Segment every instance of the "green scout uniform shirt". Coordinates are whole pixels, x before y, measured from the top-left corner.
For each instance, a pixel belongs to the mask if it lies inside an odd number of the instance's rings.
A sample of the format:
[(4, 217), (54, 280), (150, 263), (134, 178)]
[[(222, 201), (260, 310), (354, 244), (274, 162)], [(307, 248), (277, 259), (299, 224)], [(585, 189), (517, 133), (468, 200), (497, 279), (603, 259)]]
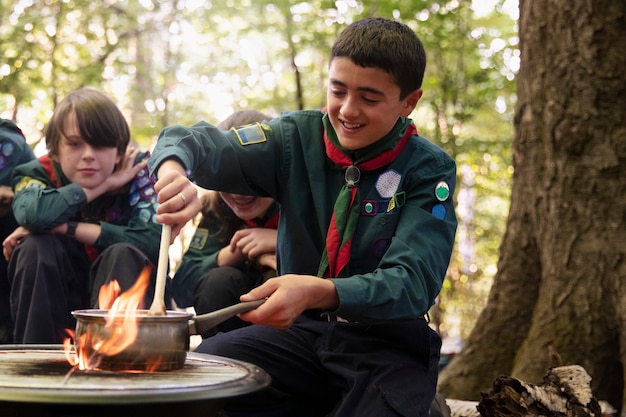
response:
[[(352, 246), (349, 268), (350, 277), (333, 279), (341, 305), (332, 313), (352, 321), (414, 318), (426, 313), (440, 291), (453, 248), (457, 223), (452, 198), (454, 192), (456, 169), (454, 160), (441, 149), (420, 136), (413, 136), (399, 157), (388, 166), (372, 172), (362, 172), (359, 186), (363, 204)], [(153, 173), (166, 158), (177, 157), (201, 187), (234, 193), (271, 196), (279, 201), (281, 208), (277, 245), (278, 275), (290, 273), (316, 275), (336, 197), (344, 182), (344, 171), (326, 157), (323, 138), (322, 112), (312, 110), (285, 113), (269, 122), (223, 132), (203, 121), (190, 127), (170, 126), (162, 131), (148, 165)]]
[[(72, 183), (63, 175), (60, 165), (46, 155), (38, 159), (17, 167), (12, 177), (12, 184), (15, 195), (13, 203), (13, 210), (18, 223), (33, 233), (44, 232), (70, 220), (101, 224), (101, 233), (93, 246), (99, 251), (115, 243), (122, 242), (130, 243), (139, 249), (153, 262), (157, 262), (160, 241), (161, 225), (153, 221), (156, 214), (156, 194), (147, 169), (141, 170), (129, 186), (128, 193), (113, 196), (103, 195), (89, 203), (83, 190), (78, 184)], [(142, 153), (136, 158), (136, 163), (149, 157), (149, 153)]]

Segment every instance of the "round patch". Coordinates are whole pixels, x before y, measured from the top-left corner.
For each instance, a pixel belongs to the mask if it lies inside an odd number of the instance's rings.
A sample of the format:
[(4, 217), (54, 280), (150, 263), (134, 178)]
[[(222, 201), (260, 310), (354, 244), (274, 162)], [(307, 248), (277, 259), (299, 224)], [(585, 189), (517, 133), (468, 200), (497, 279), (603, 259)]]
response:
[(436, 185), (435, 190), (435, 194), (436, 198), (440, 201), (445, 201), (449, 198), (450, 194), (450, 190), (449, 186), (446, 182), (442, 181)]
[(372, 213), (374, 209), (374, 205), (370, 202), (366, 202), (364, 205), (364, 210), (366, 214), (370, 214)]
[(376, 189), (381, 197), (386, 198), (391, 198), (396, 192), (400, 184), (401, 179), (401, 175), (397, 172), (393, 170), (389, 170), (381, 174), (378, 178), (376, 184)]
[(376, 240), (373, 245), (373, 253), (375, 257), (379, 259), (382, 258), (388, 249), (391, 243), (391, 239), (387, 238), (382, 238), (377, 240)]
[(445, 217), (446, 213), (446, 208), (441, 204), (437, 204), (433, 206), (431, 211), (434, 216), (440, 219), (442, 219)]
[(139, 193), (140, 192), (133, 192), (129, 197), (129, 203), (131, 206), (135, 206), (139, 202), (141, 197)]
[(150, 222), (153, 220), (152, 217), (152, 211), (147, 209), (140, 209), (138, 217), (141, 219), (146, 222)]
[(12, 142), (8, 141), (2, 144), (2, 150), (1, 148), (2, 155), (9, 157), (10, 156), (14, 153), (15, 149), (15, 145)]

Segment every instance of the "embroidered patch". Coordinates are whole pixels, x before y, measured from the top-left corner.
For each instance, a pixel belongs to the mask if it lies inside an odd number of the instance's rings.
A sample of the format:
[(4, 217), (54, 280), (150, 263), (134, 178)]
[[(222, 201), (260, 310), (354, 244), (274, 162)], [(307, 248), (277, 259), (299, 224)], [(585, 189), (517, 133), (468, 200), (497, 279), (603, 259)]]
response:
[(396, 192), (400, 184), (401, 178), (400, 174), (394, 170), (390, 170), (381, 174), (377, 180), (376, 185), (376, 189), (381, 197), (386, 198), (391, 198)]
[(361, 214), (365, 216), (375, 216), (378, 212), (378, 202), (374, 200), (363, 200), (361, 206)]
[(138, 217), (144, 221), (148, 223), (153, 221), (153, 211), (149, 209), (141, 209), (139, 212)]
[(387, 238), (380, 238), (374, 242), (372, 249), (373, 254), (376, 258), (381, 259), (389, 248), (391, 244), (391, 239)]
[(20, 180), (20, 182), (16, 185), (15, 190), (16, 193), (26, 188), (37, 188), (41, 189), (46, 188), (46, 186), (44, 182), (38, 180), (31, 177), (25, 177)]
[(1, 154), (7, 157), (11, 156), (14, 152), (15, 150), (15, 146), (12, 142), (8, 141), (7, 141), (3, 143), (1, 147)]
[(445, 201), (449, 198), (450, 194), (450, 189), (448, 184), (444, 181), (441, 181), (436, 185), (435, 190), (435, 194), (436, 198), (440, 201)]
[(204, 228), (197, 228), (190, 242), (189, 247), (198, 250), (202, 250), (207, 242), (209, 233), (208, 234), (208, 229)]
[(141, 197), (139, 192), (135, 191), (136, 192), (132, 192), (129, 196), (129, 203), (131, 206), (135, 206), (139, 202)]
[(265, 132), (260, 123), (256, 123), (249, 125), (235, 129), (236, 128), (231, 129), (235, 132), (241, 144), (242, 145), (247, 145), (261, 143), (268, 141), (265, 135)]
[(387, 207), (387, 212), (391, 212), (395, 207), (395, 199), (393, 198), (391, 198)]
[(402, 192), (396, 193), (393, 197), (396, 207), (399, 208), (405, 205), (406, 199), (406, 192), (404, 191), (400, 191)]
[(431, 211), (434, 216), (440, 219), (444, 218), (446, 214), (446, 208), (441, 204), (437, 204), (433, 206)]

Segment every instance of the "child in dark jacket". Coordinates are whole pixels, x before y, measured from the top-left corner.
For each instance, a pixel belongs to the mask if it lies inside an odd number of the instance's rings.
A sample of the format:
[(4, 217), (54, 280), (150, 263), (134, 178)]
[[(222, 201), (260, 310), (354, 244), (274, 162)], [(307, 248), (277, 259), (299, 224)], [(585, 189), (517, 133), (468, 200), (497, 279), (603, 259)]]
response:
[[(154, 222), (156, 206), (155, 192), (146, 165), (148, 154), (130, 146), (130, 131), (124, 116), (116, 105), (106, 94), (91, 88), (82, 88), (71, 93), (59, 103), (45, 131), (48, 154), (16, 168), (12, 177), (14, 193), (13, 210), (20, 227), (2, 242), (4, 254), (9, 263), (8, 272), (15, 343), (58, 344), (67, 337), (66, 330), (76, 328), (72, 310), (98, 307), (98, 295), (101, 286), (113, 280), (117, 280), (123, 292), (132, 286), (144, 268), (155, 266), (158, 256), (161, 226)], [(146, 294), (145, 303), (150, 303), (154, 286)]]
[[(276, 273), (276, 242), (279, 205), (273, 198), (227, 193), (199, 188), (198, 192), (203, 203), (202, 216), (181, 262), (172, 280), (172, 295), (178, 307), (188, 307), (193, 306), (197, 314), (207, 313), (237, 303), (240, 295), (259, 285)], [(226, 130), (269, 120), (272, 118), (255, 110), (238, 110), (219, 124), (218, 128)], [(250, 324), (234, 316), (201, 335), (206, 338), (220, 331), (227, 331)]]
[[(0, 119), (0, 242), (7, 237), (18, 227), (12, 209), (12, 203), (14, 195), (11, 185), (11, 176), (16, 166), (36, 159), (35, 155), (29, 146), (20, 128), (13, 121), (6, 119)], [(7, 262), (4, 257), (0, 257), (0, 344), (10, 344), (13, 340), (13, 328), (10, 309), (9, 293), (10, 289), (7, 277)]]

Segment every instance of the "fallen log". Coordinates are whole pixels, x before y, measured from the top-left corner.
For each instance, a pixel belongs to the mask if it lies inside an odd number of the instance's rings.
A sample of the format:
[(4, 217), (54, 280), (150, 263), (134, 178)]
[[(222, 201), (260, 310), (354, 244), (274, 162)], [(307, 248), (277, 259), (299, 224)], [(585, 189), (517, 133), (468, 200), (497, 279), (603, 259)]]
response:
[(601, 411), (599, 403), (592, 393), (590, 386), (591, 378), (581, 366), (575, 365), (552, 367), (546, 375), (542, 383), (538, 385), (529, 384), (515, 378), (507, 376), (498, 377), (494, 382), (492, 390), (488, 393), (481, 393), (482, 400), (477, 404), (477, 409), (482, 417), (535, 417), (539, 416), (550, 417), (601, 417)]

